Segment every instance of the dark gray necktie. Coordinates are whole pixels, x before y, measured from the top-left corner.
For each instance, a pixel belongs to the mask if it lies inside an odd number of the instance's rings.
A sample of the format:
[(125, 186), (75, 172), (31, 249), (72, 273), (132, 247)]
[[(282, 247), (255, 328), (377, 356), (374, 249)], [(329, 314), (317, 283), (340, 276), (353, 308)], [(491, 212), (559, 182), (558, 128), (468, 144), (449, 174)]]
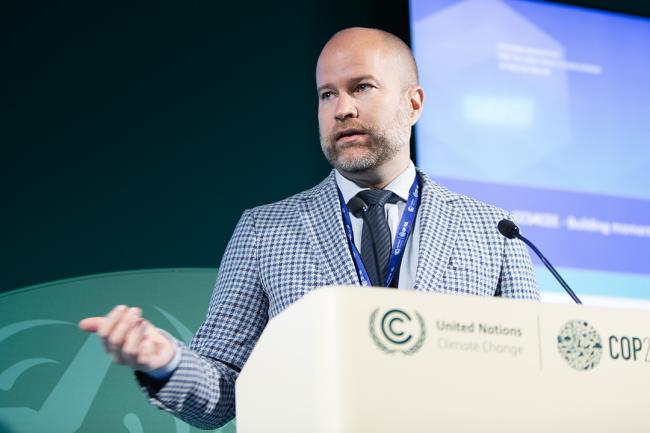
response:
[(384, 287), (389, 258), (392, 247), (390, 230), (387, 221), (384, 207), (385, 203), (396, 203), (400, 201), (399, 197), (389, 190), (366, 190), (358, 193), (356, 197), (360, 198), (365, 205), (354, 214), (363, 218), (363, 224), (361, 244), (361, 258), (373, 286)]

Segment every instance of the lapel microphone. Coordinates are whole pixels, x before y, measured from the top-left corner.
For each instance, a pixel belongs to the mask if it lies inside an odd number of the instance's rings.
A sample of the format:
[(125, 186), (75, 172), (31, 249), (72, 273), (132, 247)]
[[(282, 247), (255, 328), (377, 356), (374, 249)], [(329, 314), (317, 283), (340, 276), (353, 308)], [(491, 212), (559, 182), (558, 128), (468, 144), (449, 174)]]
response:
[(360, 217), (362, 213), (364, 213), (368, 210), (369, 206), (358, 196), (353, 196), (347, 204), (349, 210), (354, 216)]
[(513, 239), (518, 238), (531, 248), (537, 255), (546, 267), (575, 302), (577, 304), (583, 304), (580, 300), (569, 286), (551, 264), (531, 241), (521, 235), (519, 228), (513, 221), (506, 219), (502, 219), (497, 226), (499, 232), (505, 237), (509, 239)]

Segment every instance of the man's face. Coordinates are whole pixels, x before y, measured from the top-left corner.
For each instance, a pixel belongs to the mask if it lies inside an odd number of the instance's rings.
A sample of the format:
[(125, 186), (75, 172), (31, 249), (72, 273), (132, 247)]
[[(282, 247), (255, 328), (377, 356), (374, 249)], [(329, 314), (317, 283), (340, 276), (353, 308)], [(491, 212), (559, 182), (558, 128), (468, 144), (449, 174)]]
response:
[(319, 110), (318, 114), (321, 146), (326, 157), (333, 166), (345, 172), (359, 172), (377, 167), (392, 160), (399, 152), (408, 152), (411, 123), (409, 116), (409, 101), (399, 75), (399, 71), (381, 49), (370, 48), (366, 45), (344, 44), (339, 43), (326, 48), (319, 59), (316, 73), (319, 101)]

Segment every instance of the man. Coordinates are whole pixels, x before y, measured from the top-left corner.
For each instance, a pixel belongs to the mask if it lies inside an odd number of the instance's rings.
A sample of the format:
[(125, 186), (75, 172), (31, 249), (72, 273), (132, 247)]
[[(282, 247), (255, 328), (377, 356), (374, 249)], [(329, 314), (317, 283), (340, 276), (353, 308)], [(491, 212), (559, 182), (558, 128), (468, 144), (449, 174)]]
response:
[(330, 39), (319, 56), (316, 72), (319, 101), (318, 115), (322, 150), (335, 169), (329, 177), (312, 189), (279, 202), (245, 211), (225, 252), (205, 322), (196, 333), (189, 349), (143, 319), (138, 308), (116, 307), (104, 318), (87, 318), (80, 323), (81, 329), (97, 332), (116, 361), (134, 368), (138, 379), (148, 393), (152, 403), (204, 429), (219, 427), (234, 416), (234, 384), (239, 372), (268, 321), (312, 289), (336, 284), (388, 286), (425, 291), (534, 299), (539, 298), (529, 256), (521, 242), (505, 239), (496, 231), (497, 222), (507, 216), (505, 212), (451, 192), (432, 182), (425, 174), (416, 171), (409, 157), (410, 131), (422, 112), (424, 93), (418, 82), (416, 65), (408, 47), (396, 37), (380, 30), (353, 28), (339, 32)]

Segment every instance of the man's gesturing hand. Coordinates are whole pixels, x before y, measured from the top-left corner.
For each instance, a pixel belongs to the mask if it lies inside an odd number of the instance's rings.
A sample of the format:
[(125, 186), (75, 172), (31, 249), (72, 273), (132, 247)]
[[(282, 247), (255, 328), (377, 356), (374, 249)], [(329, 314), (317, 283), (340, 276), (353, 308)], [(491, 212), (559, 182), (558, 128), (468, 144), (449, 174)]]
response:
[(81, 320), (78, 326), (83, 330), (89, 332), (95, 332), (102, 340), (105, 350), (112, 355), (115, 362), (142, 371), (149, 371), (158, 369), (168, 364), (174, 356), (176, 348), (173, 342), (157, 328), (141, 317), (141, 311), (138, 307), (130, 308), (124, 305), (118, 305), (110, 311), (106, 317), (92, 317)]

